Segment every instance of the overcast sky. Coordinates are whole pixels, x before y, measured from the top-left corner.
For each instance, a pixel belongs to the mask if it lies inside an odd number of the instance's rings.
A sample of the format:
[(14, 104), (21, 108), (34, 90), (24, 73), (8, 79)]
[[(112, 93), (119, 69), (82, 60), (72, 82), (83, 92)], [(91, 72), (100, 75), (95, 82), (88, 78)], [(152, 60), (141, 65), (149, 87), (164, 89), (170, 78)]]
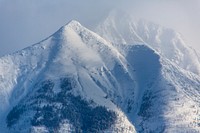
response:
[(0, 56), (19, 50), (32, 44), (36, 43), (50, 35), (57, 30), (63, 25), (72, 19), (76, 19), (84, 25), (90, 28), (91, 27), (108, 14), (108, 12), (115, 8), (121, 9), (125, 10), (129, 12), (134, 16), (144, 18), (153, 21), (166, 27), (172, 28), (183, 34), (185, 39), (187, 43), (200, 51), (200, 41), (199, 37), (200, 33), (200, 0), (103, 0), (99, 1), (91, 0), (0, 0)]

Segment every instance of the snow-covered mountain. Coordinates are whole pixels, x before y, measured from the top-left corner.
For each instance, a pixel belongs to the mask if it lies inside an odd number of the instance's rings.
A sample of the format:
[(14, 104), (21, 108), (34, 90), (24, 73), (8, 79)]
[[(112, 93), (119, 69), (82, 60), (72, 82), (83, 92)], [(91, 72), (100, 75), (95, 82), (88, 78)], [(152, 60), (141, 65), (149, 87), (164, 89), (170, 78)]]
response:
[(171, 29), (162, 27), (162, 26), (147, 21), (142, 19), (134, 18), (133, 18), (128, 14), (117, 11), (114, 11), (109, 14), (107, 18), (101, 22), (100, 23), (94, 30), (97, 33), (104, 38), (114, 43), (115, 44), (126, 44), (130, 45), (141, 44), (145, 44), (150, 47), (152, 48), (162, 56), (168, 59), (178, 65), (184, 69), (188, 70), (197, 74), (200, 75), (200, 61), (199, 54), (194, 50), (191, 47), (187, 46), (181, 34)]
[(121, 64), (122, 61), (120, 53), (110, 44), (96, 34), (88, 30), (75, 21), (72, 21), (54, 34), (45, 40), (35, 45), (10, 55), (1, 58), (1, 96), (1, 126), (9, 128), (8, 132), (91, 132), (98, 132), (102, 131), (113, 132), (121, 132), (125, 131), (134, 132), (134, 126), (131, 124), (126, 116), (117, 105), (112, 102), (109, 95), (117, 95), (114, 89), (113, 83), (118, 83), (114, 79), (114, 75), (112, 75), (111, 71), (116, 64)]
[(76, 21), (71, 21), (49, 37), (39, 43), (12, 54), (0, 58), (0, 130), (6, 133), (25, 132), (37, 133), (58, 132), (62, 133), (75, 132), (92, 133), (97, 132), (130, 133), (139, 132), (143, 133), (176, 132), (200, 132), (200, 66), (199, 55), (185, 44), (178, 33), (144, 21), (134, 21), (128, 18), (123, 21), (118, 21), (116, 16), (112, 14), (95, 29), (96, 33), (89, 30)]

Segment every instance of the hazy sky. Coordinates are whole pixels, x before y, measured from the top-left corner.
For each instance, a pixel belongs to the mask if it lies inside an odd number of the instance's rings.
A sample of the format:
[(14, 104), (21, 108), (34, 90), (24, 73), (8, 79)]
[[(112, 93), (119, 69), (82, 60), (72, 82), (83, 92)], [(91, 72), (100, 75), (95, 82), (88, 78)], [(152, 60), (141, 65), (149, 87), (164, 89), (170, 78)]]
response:
[(102, 18), (105, 17), (108, 12), (114, 8), (119, 8), (125, 10), (129, 12), (135, 16), (144, 18), (165, 26), (171, 28), (175, 29), (184, 35), (184, 39), (192, 46), (200, 51), (200, 41), (199, 37), (200, 33), (200, 0), (103, 0), (99, 1), (91, 0), (0, 0), (0, 57), (4, 54), (10, 53), (23, 48), (31, 45), (38, 42), (48, 36), (54, 32), (71, 19), (75, 19), (79, 21), (84, 25), (88, 27), (92, 26)]

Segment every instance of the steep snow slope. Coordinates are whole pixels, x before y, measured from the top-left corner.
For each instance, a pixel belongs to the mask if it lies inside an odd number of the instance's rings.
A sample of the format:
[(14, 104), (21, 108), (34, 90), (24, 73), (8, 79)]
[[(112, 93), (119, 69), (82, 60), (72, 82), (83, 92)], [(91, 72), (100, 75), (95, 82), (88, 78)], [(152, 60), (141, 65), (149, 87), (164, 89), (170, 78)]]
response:
[[(137, 86), (140, 90), (136, 89), (136, 96), (137, 101), (134, 106), (133, 112), (132, 114), (136, 113), (136, 115), (130, 116), (135, 124), (137, 130), (143, 132), (151, 132), (149, 131), (158, 132), (199, 132), (200, 128), (199, 123), (200, 122), (199, 115), (199, 93), (200, 85), (199, 83), (200, 67), (199, 53), (186, 45), (180, 34), (174, 31), (144, 20), (131, 18), (128, 14), (122, 12), (112, 11), (106, 19), (99, 23), (95, 31), (104, 38), (112, 43), (125, 57), (134, 69), (137, 72), (135, 73)], [(137, 48), (139, 50), (130, 50), (137, 44), (144, 45), (153, 49), (157, 53), (158, 57), (149, 55), (151, 54), (142, 48)], [(147, 80), (153, 80), (148, 84)], [(135, 46), (137, 47), (143, 47), (143, 46)], [(139, 72), (135, 69), (139, 69)], [(158, 127), (161, 129), (156, 129)]]
[[(54, 34), (41, 42), (18, 52), (0, 58), (0, 81), (0, 97), (2, 106), (0, 106), (0, 130), (6, 132), (76, 132), (120, 132), (118, 133), (149, 132), (200, 132), (200, 102), (200, 78), (194, 69), (186, 68), (179, 63), (187, 63), (182, 59), (177, 62), (168, 57), (163, 51), (155, 50), (155, 47), (147, 45), (137, 34), (129, 36), (134, 38), (132, 42), (120, 42), (120, 38), (113, 44), (108, 42), (95, 33), (85, 28), (79, 22), (73, 21), (60, 29)], [(117, 40), (119, 34), (122, 38), (127, 36), (122, 36), (117, 32), (109, 31), (111, 27), (102, 27), (101, 31), (108, 30), (104, 37), (111, 40), (110, 36)], [(160, 38), (164, 42), (169, 38)], [(191, 64), (196, 69), (197, 65)], [(153, 38), (153, 33), (149, 33)], [(116, 24), (115, 20), (111, 20)], [(187, 60), (191, 63), (193, 61)]]
[[(72, 21), (47, 39), (37, 44), (15, 53), (1, 58), (1, 84), (0, 89), (1, 99), (1, 122), (2, 128), (8, 127), (11, 129), (7, 132), (25, 132), (29, 131), (36, 132), (53, 131), (52, 127), (42, 121), (38, 123), (38, 119), (46, 116), (37, 116), (38, 112), (44, 112), (43, 115), (46, 114), (46, 106), (57, 109), (53, 105), (66, 104), (62, 101), (56, 100), (54, 102), (44, 99), (47, 95), (47, 99), (52, 99), (49, 96), (59, 97), (62, 91), (60, 80), (67, 79), (64, 84), (71, 84), (71, 80), (77, 84), (69, 89), (63, 97), (71, 99), (74, 98), (84, 103), (86, 109), (90, 109), (92, 105), (88, 105), (87, 101), (93, 101), (95, 106), (99, 109), (99, 107), (107, 107), (103, 110), (106, 114), (106, 110), (111, 110), (116, 113), (110, 123), (108, 117), (96, 112), (89, 112), (89, 115), (95, 114), (94, 119), (100, 117), (98, 121), (94, 122), (90, 120), (92, 118), (82, 118), (82, 114), (86, 111), (77, 110), (78, 114), (74, 116), (80, 115), (82, 119), (68, 118), (67, 116), (59, 118), (59, 124), (54, 132), (58, 131), (58, 127), (61, 132), (66, 129), (72, 131), (82, 130), (82, 131), (109, 130), (106, 132), (127, 130), (127, 132), (134, 132), (134, 127), (116, 105), (114, 105), (107, 95), (118, 95), (122, 100), (122, 98), (126, 99), (124, 95), (120, 93), (122, 88), (111, 73), (116, 64), (121, 64), (123, 67), (123, 58), (117, 50), (113, 46), (97, 35), (83, 27), (77, 21)], [(81, 124), (91, 122), (93, 123), (94, 127), (74, 127), (79, 125), (73, 121), (75, 120)], [(95, 123), (103, 125), (100, 120), (107, 122), (104, 127), (96, 127)], [(72, 99), (72, 107), (79, 108), (79, 103), (75, 103)], [(115, 84), (118, 90), (115, 90), (111, 83), (111, 78)], [(130, 82), (129, 84), (132, 91), (134, 90), (134, 83)], [(70, 107), (63, 111), (69, 112)], [(121, 71), (125, 75), (124, 67)], [(129, 75), (127, 75), (127, 79), (131, 80)], [(107, 115), (113, 116), (108, 111)], [(45, 89), (44, 93), (40, 92)], [(103, 86), (100, 82), (104, 82)], [(81, 100), (78, 96), (82, 96)], [(37, 120), (33, 118), (38, 117)], [(26, 113), (25, 117), (22, 116)], [(65, 125), (69, 125), (64, 128)]]
[(129, 64), (135, 71), (134, 75), (137, 86), (135, 90), (135, 103), (132, 107), (127, 113), (128, 118), (132, 121), (138, 132), (182, 132), (199, 132), (200, 130), (199, 122), (200, 114), (199, 112), (200, 108), (200, 89), (199, 91), (200, 83), (200, 78), (195, 74), (185, 70), (178, 66), (174, 63), (165, 58), (146, 46), (142, 45), (118, 45), (121, 49), (123, 54), (127, 60)]
[(95, 30), (99, 35), (106, 39), (115, 44), (126, 44), (130, 45), (135, 44), (145, 44), (150, 47), (152, 48), (161, 55), (185, 69), (200, 75), (200, 62), (198, 56), (194, 53), (196, 53), (195, 50), (187, 46), (183, 39), (181, 35), (173, 30), (172, 29), (164, 28), (161, 26), (141, 19), (133, 18), (124, 12), (114, 11), (109, 14), (107, 18), (101, 22), (99, 24)]

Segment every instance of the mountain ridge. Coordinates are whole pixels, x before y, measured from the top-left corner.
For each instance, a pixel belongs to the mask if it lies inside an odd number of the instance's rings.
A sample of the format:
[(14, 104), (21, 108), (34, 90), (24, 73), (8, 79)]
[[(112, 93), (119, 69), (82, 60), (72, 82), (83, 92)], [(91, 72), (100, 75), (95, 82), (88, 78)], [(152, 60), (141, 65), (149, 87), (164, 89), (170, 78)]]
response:
[(176, 63), (183, 68), (193, 72), (199, 75), (200, 73), (200, 64), (199, 60), (195, 54), (194, 49), (193, 49), (186, 45), (186, 44), (182, 38), (182, 35), (174, 30), (169, 28), (165, 28), (157, 24), (141, 19), (131, 17), (128, 13), (122, 13), (125, 15), (120, 15), (119, 11), (113, 11), (102, 21), (99, 24), (95, 29), (94, 27), (94, 31), (107, 40), (115, 44), (116, 46), (122, 44), (132, 45), (135, 44), (144, 44), (152, 48), (162, 56)]
[[(199, 112), (200, 108), (199, 102), (200, 98), (200, 93), (199, 89), (200, 83), (200, 79), (198, 74), (183, 67), (174, 61), (167, 58), (150, 46), (146, 44), (140, 44), (132, 42), (131, 44), (116, 44), (112, 41), (108, 42), (97, 34), (84, 27), (78, 22), (73, 20), (59, 30), (54, 34), (41, 42), (17, 52), (0, 58), (1, 83), (0, 84), (0, 98), (2, 99), (0, 111), (1, 125), (3, 125), (2, 130), (6, 132), (13, 132), (17, 131), (22, 132), (75, 132), (79, 131), (98, 132), (178, 132), (199, 132), (199, 124), (198, 120), (200, 116)], [(19, 110), (25, 110), (17, 118), (12, 116)], [(70, 110), (75, 109), (73, 118), (64, 112), (74, 112)], [(55, 114), (49, 114), (48, 109), (53, 110), (61, 113)], [(42, 119), (47, 113), (51, 119)], [(56, 126), (51, 124), (52, 120), (56, 120)], [(103, 124), (99, 125), (96, 123), (96, 119)], [(85, 115), (92, 116), (92, 118), (84, 117)], [(79, 110), (81, 105), (84, 110)], [(109, 35), (105, 38), (109, 41)], [(99, 116), (99, 110), (103, 113)], [(113, 117), (107, 117), (108, 114)], [(91, 122), (94, 124), (86, 124)]]

